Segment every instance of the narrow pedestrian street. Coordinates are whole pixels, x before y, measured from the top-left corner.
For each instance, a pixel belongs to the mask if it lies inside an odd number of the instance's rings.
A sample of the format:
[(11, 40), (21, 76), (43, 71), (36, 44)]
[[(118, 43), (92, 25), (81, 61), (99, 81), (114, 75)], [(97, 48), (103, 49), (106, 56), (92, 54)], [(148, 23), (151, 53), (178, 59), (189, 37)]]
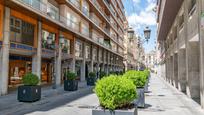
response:
[[(31, 115), (68, 115), (66, 114), (73, 115), (91, 115), (91, 110), (99, 105), (98, 99), (97, 99), (96, 95), (92, 93), (92, 89), (91, 87), (87, 87), (79, 90), (80, 93), (77, 93), (70, 95), (70, 92), (66, 93), (59, 94), (55, 96), (49, 96), (45, 99), (44, 97), (41, 101), (33, 103), (24, 103), (16, 102), (19, 103), (16, 107), (9, 107), (9, 106), (3, 110), (1, 110), (0, 115), (20, 115), (24, 114)], [(193, 101), (184, 94), (183, 94), (168, 84), (163, 80), (163, 78), (158, 77), (154, 74), (152, 74), (149, 85), (149, 91), (146, 95), (146, 104), (144, 109), (142, 109), (138, 108), (138, 114), (141, 115), (204, 115), (204, 111), (201, 108), (197, 103)], [(7, 96), (8, 98), (7, 100), (13, 100), (9, 98), (16, 98), (12, 96)], [(0, 108), (3, 106), (1, 102), (0, 104)], [(12, 105), (11, 101), (8, 105)], [(50, 101), (45, 101), (48, 100)]]

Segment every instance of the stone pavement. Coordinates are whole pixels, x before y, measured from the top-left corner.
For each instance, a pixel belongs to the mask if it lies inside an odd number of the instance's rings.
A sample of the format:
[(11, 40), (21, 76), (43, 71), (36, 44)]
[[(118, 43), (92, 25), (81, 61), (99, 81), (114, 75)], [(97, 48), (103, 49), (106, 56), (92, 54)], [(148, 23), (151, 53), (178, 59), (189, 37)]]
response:
[[(24, 114), (29, 115), (91, 115), (91, 110), (99, 105), (98, 99), (97, 99), (96, 95), (92, 93), (92, 87), (85, 87), (74, 93), (72, 92), (64, 93), (56, 95), (49, 97), (44, 97), (41, 101), (33, 103), (22, 103), (18, 102), (16, 103), (20, 104), (15, 107), (10, 106), (12, 107), (3, 108), (2, 110), (2, 106), (6, 106), (1, 104), (2, 101), (0, 96), (0, 115), (20, 115)], [(146, 108), (142, 109), (138, 109), (138, 114), (141, 115), (204, 115), (204, 111), (201, 108), (197, 103), (193, 101), (184, 94), (178, 91), (173, 87), (165, 82), (162, 78), (159, 78), (154, 75), (153, 74), (150, 80), (150, 86), (149, 90), (150, 92), (146, 94)]]

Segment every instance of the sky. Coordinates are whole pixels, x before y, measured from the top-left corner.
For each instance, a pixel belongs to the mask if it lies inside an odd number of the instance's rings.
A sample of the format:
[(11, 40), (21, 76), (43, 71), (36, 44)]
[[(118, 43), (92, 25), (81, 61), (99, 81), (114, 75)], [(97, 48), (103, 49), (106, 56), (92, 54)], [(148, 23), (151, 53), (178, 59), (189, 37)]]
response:
[(151, 30), (151, 35), (150, 39), (148, 43), (144, 43), (143, 45), (145, 49), (146, 54), (147, 53), (153, 50), (155, 50), (156, 28), (156, 13), (152, 10), (155, 8), (156, 4), (156, 0), (122, 0), (124, 5), (125, 9), (126, 16), (130, 27), (134, 28), (134, 29), (136, 33), (137, 34), (142, 37), (143, 40), (144, 38), (144, 32), (143, 32), (146, 26), (148, 26)]

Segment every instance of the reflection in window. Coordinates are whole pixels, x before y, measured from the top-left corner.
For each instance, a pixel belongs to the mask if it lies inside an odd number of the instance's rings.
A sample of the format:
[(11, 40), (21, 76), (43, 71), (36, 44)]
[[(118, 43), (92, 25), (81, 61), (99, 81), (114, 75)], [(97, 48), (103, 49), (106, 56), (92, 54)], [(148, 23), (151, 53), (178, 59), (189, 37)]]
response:
[[(45, 30), (43, 30), (42, 33), (42, 48), (49, 49), (53, 49), (51, 50), (55, 49), (55, 34), (53, 33), (51, 33)], [(50, 44), (47, 43), (47, 40), (49, 36), (52, 40), (52, 43)]]
[(69, 39), (65, 39), (64, 42), (65, 42), (63, 47), (62, 52), (65, 53), (70, 54), (71, 45), (70, 44), (70, 40)]
[(34, 25), (31, 24), (20, 19), (13, 17), (11, 17), (10, 20), (10, 40), (11, 42), (15, 42), (24, 44), (33, 46), (34, 38)]
[(82, 43), (80, 41), (76, 41), (75, 46), (75, 56), (78, 57), (82, 57), (83, 55), (82, 47)]

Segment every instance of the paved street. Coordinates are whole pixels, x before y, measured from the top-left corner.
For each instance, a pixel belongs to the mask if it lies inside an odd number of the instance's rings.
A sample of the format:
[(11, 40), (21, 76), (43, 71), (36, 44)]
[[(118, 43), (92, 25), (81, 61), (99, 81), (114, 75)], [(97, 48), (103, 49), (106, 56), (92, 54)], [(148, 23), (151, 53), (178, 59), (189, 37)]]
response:
[[(3, 110), (1, 109), (0, 115), (20, 115), (24, 114), (31, 115), (68, 115), (66, 114), (73, 115), (91, 115), (91, 109), (97, 106), (98, 106), (98, 101), (96, 95), (92, 93), (92, 88), (90, 87), (85, 87), (87, 88), (82, 88), (77, 92), (73, 94), (70, 95), (70, 92), (57, 95), (45, 98), (45, 96), (41, 101), (34, 103), (20, 103), (15, 107), (8, 107)], [(149, 90), (150, 92), (146, 94), (146, 108), (144, 109), (139, 109), (138, 112), (139, 115), (204, 115), (204, 113), (201, 109), (199, 105), (190, 99), (162, 80), (162, 78), (155, 77), (153, 74), (152, 77), (150, 81), (150, 86)], [(2, 108), (1, 99), (0, 101), (0, 108)]]

